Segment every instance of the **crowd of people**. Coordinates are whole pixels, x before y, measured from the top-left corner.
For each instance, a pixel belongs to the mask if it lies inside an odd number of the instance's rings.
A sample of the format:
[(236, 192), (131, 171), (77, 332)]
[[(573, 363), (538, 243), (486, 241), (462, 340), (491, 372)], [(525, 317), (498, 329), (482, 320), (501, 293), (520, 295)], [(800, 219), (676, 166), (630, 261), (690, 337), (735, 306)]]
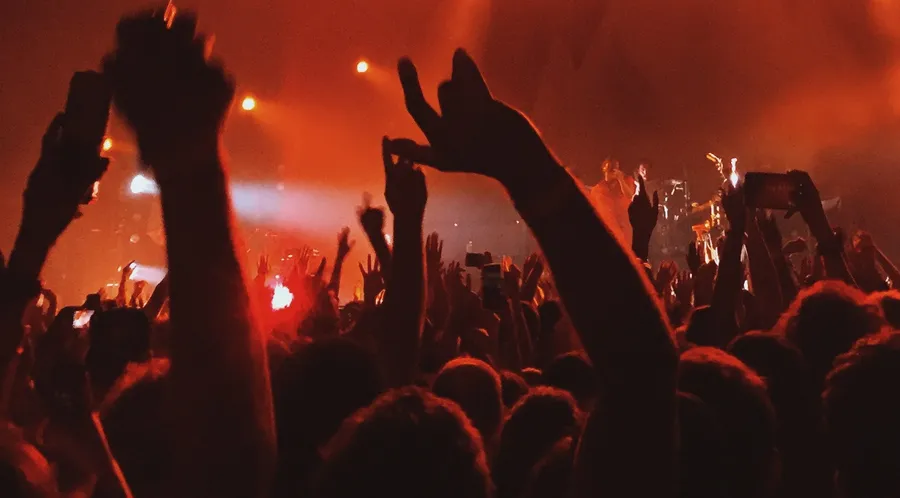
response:
[[(817, 496), (875, 498), (900, 496), (900, 294), (900, 274), (865, 232), (846, 237), (829, 224), (813, 181), (805, 172), (790, 172), (798, 188), (794, 201), (815, 241), (783, 241), (773, 214), (747, 208), (740, 185), (722, 194), (729, 228), (719, 245), (718, 265), (692, 246), (684, 263), (647, 261), (659, 214), (659, 201), (641, 185), (627, 209), (632, 241), (625, 244), (523, 115), (495, 98), (465, 50), (454, 53), (452, 76), (438, 87), (439, 110), (426, 103), (413, 62), (404, 58), (397, 67), (407, 109), (429, 142), (425, 147), (407, 139), (382, 139), (386, 202), (393, 216), (393, 244), (386, 242), (384, 209), (360, 207), (359, 221), (374, 254), (361, 269), (365, 287), (358, 302), (337, 303), (343, 265), (354, 246), (342, 230), (329, 279), (324, 260), (313, 270), (306, 250), (285, 284), (295, 297), (288, 307), (272, 310), (266, 258), (261, 258), (256, 279), (246, 278), (233, 225), (221, 135), (235, 88), (220, 62), (209, 58), (205, 36), (194, 34), (194, 16), (178, 15), (168, 27), (155, 12), (122, 19), (118, 47), (103, 62), (118, 113), (126, 120), (160, 188), (169, 272), (147, 301), (128, 297), (124, 282), (117, 300), (93, 296), (82, 306), (58, 309), (52, 293), (41, 288), (40, 271), (56, 239), (78, 215), (82, 196), (105, 172), (107, 160), (60, 140), (66, 116), (53, 119), (26, 187), (20, 231), (0, 278), (0, 351), (4, 426), (0, 432), (0, 495), (11, 497), (370, 497), (497, 498), (592, 496), (747, 498)], [(423, 217), (429, 196), (421, 166), (490, 177), (501, 183), (541, 248), (520, 267), (504, 257), (496, 294), (479, 290), (459, 262), (443, 261), (441, 236), (424, 234)]]

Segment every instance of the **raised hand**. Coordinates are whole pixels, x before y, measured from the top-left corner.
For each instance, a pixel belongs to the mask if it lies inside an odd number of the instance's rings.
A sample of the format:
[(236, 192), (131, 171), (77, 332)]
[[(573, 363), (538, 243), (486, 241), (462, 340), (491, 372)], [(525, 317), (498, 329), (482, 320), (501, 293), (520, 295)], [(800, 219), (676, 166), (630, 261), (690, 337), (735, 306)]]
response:
[(293, 272), (299, 277), (307, 275), (309, 270), (309, 265), (313, 252), (309, 246), (305, 245), (299, 249), (295, 249), (290, 253), (295, 256), (296, 260)]
[(338, 235), (338, 244), (337, 259), (342, 260), (346, 257), (355, 245), (355, 241), (349, 241), (349, 235), (350, 231), (349, 227), (344, 227)]
[(675, 281), (674, 289), (677, 301), (685, 308), (689, 309), (692, 303), (693, 281), (690, 271), (686, 270), (679, 273)]
[(123, 282), (130, 279), (134, 272), (136, 268), (136, 261), (131, 261), (126, 265), (122, 267), (121, 279)]
[(703, 264), (693, 276), (694, 288), (694, 302), (695, 306), (709, 305), (711, 303), (714, 289), (718, 266), (714, 261)]
[(666, 260), (661, 263), (655, 278), (655, 286), (658, 293), (660, 293), (664, 298), (668, 293), (667, 291), (672, 288), (672, 284), (678, 274), (678, 269), (677, 265), (674, 261)]
[(687, 250), (686, 258), (688, 267), (692, 274), (696, 274), (700, 267), (703, 263), (699, 248), (698, 247), (698, 243), (695, 241), (689, 244)]
[(504, 289), (509, 299), (520, 300), (520, 291), (522, 271), (512, 262), (511, 258), (504, 256), (501, 261), (501, 265), (504, 281)]
[(385, 171), (385, 198), (390, 209), (395, 216), (421, 218), (424, 214), (425, 207), (427, 200), (427, 189), (424, 174), (409, 158), (401, 155), (395, 163), (391, 149), (391, 141), (385, 136), (382, 141), (382, 155)]
[(731, 229), (741, 233), (745, 232), (747, 220), (747, 210), (744, 201), (743, 186), (739, 186), (722, 192), (722, 206), (730, 225)]
[(310, 276), (311, 287), (317, 291), (321, 290), (323, 279), (324, 273), (327, 263), (327, 259), (323, 257), (315, 273)]
[(443, 270), (443, 262), (442, 258), (443, 242), (436, 232), (428, 236), (425, 246), (426, 262), (426, 267), (430, 278), (433, 275), (439, 276)]
[(142, 160), (153, 167), (159, 181), (171, 175), (190, 175), (186, 168), (203, 168), (211, 165), (196, 162), (196, 158), (204, 158), (211, 152), (217, 152), (222, 128), (234, 95), (234, 83), (219, 63), (208, 60), (213, 38), (195, 33), (197, 17), (190, 13), (180, 13), (169, 28), (158, 12), (146, 12), (122, 20), (117, 27), (117, 49), (104, 59), (104, 72), (111, 77), (114, 89), (114, 104), (135, 132)]
[(52, 245), (74, 218), (79, 217), (79, 206), (86, 193), (90, 191), (94, 183), (99, 180), (108, 167), (109, 160), (98, 156), (95, 151), (79, 150), (63, 144), (62, 133), (65, 119), (63, 114), (58, 114), (50, 124), (43, 138), (41, 156), (37, 164), (29, 176), (23, 196), (22, 230), (27, 231), (29, 235), (39, 239), (34, 242), (44, 245)]
[(263, 277), (267, 276), (270, 270), (269, 261), (267, 256), (263, 254), (259, 258), (257, 268), (257, 277)]
[(542, 258), (537, 254), (533, 254), (526, 259), (523, 268), (523, 279), (521, 293), (521, 299), (526, 302), (531, 302), (534, 298), (540, 283), (541, 278), (544, 272), (544, 263)]
[[(425, 100), (414, 63), (407, 59), (400, 60), (398, 69), (407, 109), (431, 145), (429, 164), (443, 171), (476, 173), (497, 179), (509, 187), (526, 166), (544, 162), (555, 165), (555, 160), (530, 121), (521, 113), (497, 100), (492, 96), (476, 64), (464, 50), (460, 49), (454, 53), (451, 79), (438, 86), (440, 114)], [(418, 151), (412, 149), (406, 153), (413, 158)]]
[(385, 217), (383, 209), (371, 206), (371, 198), (367, 193), (363, 198), (363, 205), (357, 209), (357, 214), (361, 225), (367, 234), (376, 233), (380, 234), (383, 233)]
[(363, 280), (363, 286), (364, 300), (367, 305), (374, 307), (376, 303), (376, 298), (384, 289), (384, 281), (378, 260), (376, 259), (373, 265), (373, 259), (370, 254), (367, 258), (367, 266), (365, 267), (359, 262), (359, 267)]

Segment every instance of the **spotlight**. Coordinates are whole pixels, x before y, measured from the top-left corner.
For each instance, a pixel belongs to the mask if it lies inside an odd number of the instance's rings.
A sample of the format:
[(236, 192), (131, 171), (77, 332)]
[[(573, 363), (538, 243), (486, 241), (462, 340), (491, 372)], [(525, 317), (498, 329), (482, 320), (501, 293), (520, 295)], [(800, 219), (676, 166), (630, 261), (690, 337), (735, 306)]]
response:
[(113, 146), (113, 142), (111, 138), (105, 138), (102, 144), (102, 151), (107, 152), (111, 150)]
[(360, 60), (356, 65), (356, 69), (357, 73), (365, 73), (367, 72), (369, 68), (369, 64), (364, 60)]
[(273, 295), (271, 303), (272, 310), (277, 311), (287, 308), (292, 304), (294, 297), (288, 288), (280, 283), (277, 283), (273, 289)]
[(247, 111), (251, 111), (255, 109), (257, 104), (255, 99), (251, 96), (246, 96), (242, 101), (241, 106), (243, 110)]
[(155, 181), (141, 174), (137, 174), (132, 180), (130, 184), (130, 192), (135, 195), (152, 194), (158, 194), (158, 187)]

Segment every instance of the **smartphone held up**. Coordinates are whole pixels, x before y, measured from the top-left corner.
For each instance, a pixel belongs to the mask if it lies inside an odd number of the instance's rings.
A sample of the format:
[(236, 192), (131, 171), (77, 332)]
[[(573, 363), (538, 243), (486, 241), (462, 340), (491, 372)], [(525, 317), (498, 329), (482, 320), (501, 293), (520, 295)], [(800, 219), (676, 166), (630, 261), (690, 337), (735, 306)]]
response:
[(792, 176), (788, 174), (750, 172), (745, 175), (743, 186), (746, 206), (753, 208), (783, 210), (790, 210), (795, 209), (800, 186), (796, 182)]

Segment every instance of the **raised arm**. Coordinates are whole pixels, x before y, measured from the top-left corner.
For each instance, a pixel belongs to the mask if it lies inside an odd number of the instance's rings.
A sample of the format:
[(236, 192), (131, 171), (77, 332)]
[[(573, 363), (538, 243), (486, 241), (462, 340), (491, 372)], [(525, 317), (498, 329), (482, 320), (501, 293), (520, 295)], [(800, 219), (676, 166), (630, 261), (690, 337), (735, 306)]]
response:
[[(765, 329), (772, 328), (786, 307), (782, 294), (782, 286), (776, 266), (767, 246), (760, 228), (755, 217), (751, 217), (747, 222), (747, 245), (749, 269), (754, 294), (759, 305), (761, 314), (761, 324)], [(780, 253), (774, 256), (784, 258)]]
[(384, 231), (384, 213), (382, 209), (370, 207), (368, 199), (364, 199), (364, 206), (360, 208), (358, 214), (361, 225), (375, 253), (382, 275), (390, 275), (392, 258), (391, 249), (387, 243)]
[(677, 357), (671, 332), (651, 286), (635, 255), (621, 243), (593, 208), (579, 183), (561, 166), (526, 117), (492, 97), (476, 65), (464, 51), (457, 51), (454, 57), (452, 79), (439, 86), (440, 116), (424, 99), (414, 65), (407, 60), (401, 61), (399, 70), (409, 111), (430, 142), (433, 164), (441, 170), (476, 173), (497, 179), (507, 190), (520, 214), (533, 232), (554, 275), (558, 291), (601, 379), (602, 408), (592, 414), (579, 451), (577, 491), (580, 497), (603, 493), (613, 496), (669, 496), (674, 490), (675, 373)]
[(711, 308), (715, 318), (715, 325), (709, 332), (715, 335), (695, 343), (702, 345), (724, 348), (737, 333), (736, 312), (737, 301), (740, 294), (744, 271), (741, 256), (747, 223), (747, 216), (742, 190), (739, 188), (722, 194), (722, 202), (729, 224), (722, 249), (711, 302)]
[(333, 292), (335, 296), (339, 295), (343, 265), (346, 258), (355, 243), (349, 240), (349, 228), (345, 226), (338, 235), (338, 247), (334, 265), (327, 289)]
[(392, 386), (408, 385), (413, 381), (418, 359), (419, 344), (425, 317), (425, 267), (423, 221), (424, 211), (427, 199), (427, 190), (423, 172), (410, 161), (402, 156), (395, 162), (390, 151), (390, 142), (386, 137), (381, 145), (386, 178), (385, 197), (394, 217), (394, 249), (384, 302), (385, 313), (383, 349), (381, 353), (387, 356), (388, 376)]
[(22, 317), (27, 304), (40, 293), (40, 274), (50, 250), (62, 233), (79, 214), (79, 205), (85, 193), (102, 176), (108, 165), (108, 160), (100, 158), (96, 151), (63, 142), (65, 116), (59, 113), (52, 121), (42, 141), (41, 157), (29, 177), (23, 196), (23, 212), (18, 234), (0, 285), (0, 367), (4, 368), (15, 355), (23, 336)]
[(167, 273), (155, 288), (153, 292), (142, 310), (149, 320), (152, 322), (156, 320), (165, 303), (169, 297), (169, 278)]
[(121, 276), (116, 297), (116, 306), (123, 308), (128, 304), (127, 291), (127, 283), (134, 271), (136, 262), (132, 261), (122, 268)]
[(817, 253), (822, 256), (827, 278), (841, 280), (851, 285), (856, 285), (847, 264), (842, 242), (831, 227), (824, 210), (819, 193), (811, 178), (807, 173), (800, 171), (789, 172), (797, 188), (797, 194), (795, 202), (803, 218), (817, 242)]
[(151, 166), (160, 189), (167, 246), (170, 286), (171, 340), (170, 403), (175, 472), (168, 495), (178, 497), (219, 496), (241, 498), (266, 496), (275, 459), (274, 428), (264, 337), (254, 319), (250, 295), (240, 264), (242, 254), (234, 233), (221, 133), (235, 87), (220, 65), (206, 61), (206, 37), (193, 37), (196, 18), (188, 14), (179, 17), (168, 31), (161, 18), (145, 14), (121, 21), (117, 32), (130, 35), (106, 61), (105, 70), (114, 78), (115, 104), (135, 132), (143, 161)]
[(897, 289), (900, 285), (900, 271), (886, 255), (876, 245), (875, 249), (876, 253), (876, 260), (883, 270), (891, 280), (892, 288)]

